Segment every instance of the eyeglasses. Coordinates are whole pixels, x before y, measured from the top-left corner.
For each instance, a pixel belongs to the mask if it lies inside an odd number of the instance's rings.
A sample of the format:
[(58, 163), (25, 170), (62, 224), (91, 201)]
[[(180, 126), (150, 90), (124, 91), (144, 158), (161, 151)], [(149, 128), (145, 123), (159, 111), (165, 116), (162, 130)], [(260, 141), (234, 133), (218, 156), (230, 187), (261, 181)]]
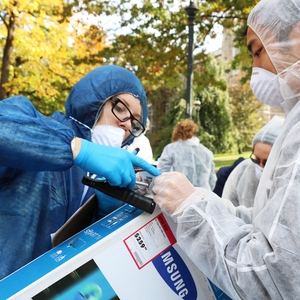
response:
[(112, 104), (113, 102), (112, 108), (112, 112), (115, 117), (121, 122), (125, 122), (129, 120), (131, 120), (131, 130), (129, 130), (131, 134), (135, 137), (137, 137), (141, 135), (145, 130), (145, 128), (141, 122), (134, 117), (128, 107), (118, 98), (111, 98)]
[[(254, 163), (258, 165), (263, 165), (261, 166), (265, 167), (267, 160), (262, 160), (257, 158), (253, 152), (252, 152), (250, 156), (250, 158), (252, 161)], [(254, 156), (256, 158), (253, 158), (253, 154)]]

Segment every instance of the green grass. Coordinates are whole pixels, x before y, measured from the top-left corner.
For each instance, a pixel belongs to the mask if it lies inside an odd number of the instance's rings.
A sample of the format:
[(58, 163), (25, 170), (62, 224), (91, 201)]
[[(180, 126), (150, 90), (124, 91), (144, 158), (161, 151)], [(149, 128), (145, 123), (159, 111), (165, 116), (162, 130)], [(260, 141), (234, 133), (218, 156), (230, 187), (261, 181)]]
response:
[(224, 166), (229, 166), (233, 164), (235, 160), (239, 158), (240, 157), (249, 158), (251, 154), (251, 151), (247, 151), (249, 152), (244, 152), (241, 154), (231, 154), (233, 153), (227, 154), (216, 154), (214, 155), (214, 159), (216, 171), (220, 168)]

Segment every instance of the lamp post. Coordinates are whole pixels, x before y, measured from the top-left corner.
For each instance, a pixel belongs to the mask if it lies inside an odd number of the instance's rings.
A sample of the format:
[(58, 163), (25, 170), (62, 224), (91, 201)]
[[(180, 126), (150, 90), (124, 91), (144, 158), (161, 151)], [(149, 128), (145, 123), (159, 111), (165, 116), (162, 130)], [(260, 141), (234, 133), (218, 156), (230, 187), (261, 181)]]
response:
[(193, 70), (193, 59), (194, 37), (194, 20), (197, 13), (198, 9), (195, 4), (194, 1), (190, 0), (190, 4), (185, 9), (188, 15), (189, 36), (188, 41), (188, 59), (187, 80), (187, 89), (186, 110), (186, 118), (191, 118), (192, 114), (192, 92)]

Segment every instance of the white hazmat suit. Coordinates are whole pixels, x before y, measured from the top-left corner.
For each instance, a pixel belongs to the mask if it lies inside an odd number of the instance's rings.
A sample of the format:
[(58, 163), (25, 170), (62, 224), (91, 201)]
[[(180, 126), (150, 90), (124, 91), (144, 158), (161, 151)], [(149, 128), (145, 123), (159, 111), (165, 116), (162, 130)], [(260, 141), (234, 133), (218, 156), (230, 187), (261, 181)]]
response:
[(217, 178), (215, 172), (215, 165), (213, 160), (214, 158), (213, 153), (208, 148), (201, 144), (198, 137), (195, 136), (186, 140), (178, 140), (165, 146), (160, 157), (159, 156), (157, 167), (162, 172), (176, 171), (181, 172), (187, 177), (194, 186), (206, 188), (212, 191), (215, 186)]
[(223, 189), (222, 198), (230, 200), (235, 206), (243, 205), (247, 207), (251, 207), (253, 206), (255, 194), (259, 183), (259, 179), (257, 177), (255, 172), (256, 164), (253, 163), (249, 157), (242, 162), (232, 171), (227, 180), (225, 184)]
[[(178, 224), (176, 236), (179, 244), (193, 261), (210, 279), (233, 299), (299, 299), (300, 295), (300, 143), (300, 35), (299, 31), (300, 13), (300, 0), (261, 0), (248, 16), (248, 25), (262, 42), (278, 74), (273, 83), (279, 82), (283, 103), (281, 103), (287, 113), (283, 127), (273, 146), (257, 190), (251, 223), (247, 223), (241, 218), (234, 216), (240, 210), (211, 192), (204, 189), (195, 189), (177, 173), (169, 174), (170, 178), (163, 174), (155, 179), (152, 191), (155, 193), (154, 200), (164, 212), (171, 215)], [(247, 219), (252, 216), (249, 208)]]
[[(228, 199), (236, 206), (243, 205), (247, 207), (252, 207), (254, 203), (254, 199), (259, 182), (259, 180), (256, 174), (256, 168), (259, 166), (256, 164), (249, 158), (240, 163), (231, 173), (228, 178), (223, 189), (222, 198)], [(283, 125), (284, 119), (278, 116), (274, 116), (271, 120), (260, 129), (255, 135), (252, 141), (252, 148), (259, 142), (273, 146), (274, 143)]]

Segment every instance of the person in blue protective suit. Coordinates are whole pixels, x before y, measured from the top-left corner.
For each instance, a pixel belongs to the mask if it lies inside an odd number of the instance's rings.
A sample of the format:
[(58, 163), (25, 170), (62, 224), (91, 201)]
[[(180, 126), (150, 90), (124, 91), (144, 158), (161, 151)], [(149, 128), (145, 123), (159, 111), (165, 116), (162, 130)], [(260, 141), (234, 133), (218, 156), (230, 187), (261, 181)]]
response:
[(155, 178), (153, 188), (154, 200), (166, 214), (170, 215), (177, 223), (176, 237), (179, 245), (209, 279), (233, 299), (298, 299), (300, 294), (300, 192), (300, 42), (300, 0), (260, 0), (250, 13), (247, 22), (247, 46), (253, 61), (250, 85), (253, 92), (260, 101), (275, 107), (282, 107), (287, 115), (269, 155), (256, 192), (253, 209), (242, 206), (235, 207), (232, 203), (203, 188), (196, 188), (180, 173), (165, 173)]
[(4, 277), (32, 260), (51, 248), (51, 234), (57, 231), (90, 196), (84, 190), (84, 186), (80, 180), (89, 172), (100, 177), (105, 177), (110, 184), (116, 186), (134, 188), (136, 178), (133, 166), (137, 166), (154, 175), (158, 175), (159, 171), (142, 159), (119, 147), (130, 144), (134, 138), (143, 132), (148, 113), (146, 96), (140, 80), (131, 72), (119, 66), (108, 65), (95, 68), (84, 77), (73, 87), (65, 104), (66, 114), (57, 111), (50, 117), (46, 117), (37, 111), (27, 98), (20, 96), (11, 97), (0, 102), (0, 210), (0, 265), (0, 278)]

